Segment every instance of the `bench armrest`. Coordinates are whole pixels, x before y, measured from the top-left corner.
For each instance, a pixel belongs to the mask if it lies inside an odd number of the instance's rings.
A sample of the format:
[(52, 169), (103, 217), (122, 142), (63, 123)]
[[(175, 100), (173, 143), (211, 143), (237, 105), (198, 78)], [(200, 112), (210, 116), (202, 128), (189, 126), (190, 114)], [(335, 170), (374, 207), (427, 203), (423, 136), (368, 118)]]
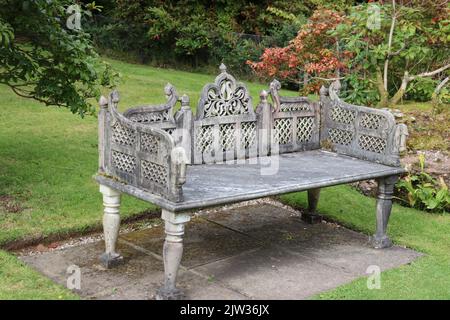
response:
[(117, 111), (119, 96), (115, 90), (110, 94), (109, 99), (102, 97), (100, 101), (99, 128), (99, 174), (101, 174), (158, 195), (175, 202), (182, 202), (182, 186), (185, 181), (186, 164), (187, 159), (183, 148), (176, 147), (173, 137), (163, 129), (157, 128), (138, 122), (133, 121)]
[(322, 120), (321, 131), (321, 143), (323, 148), (329, 148), (338, 153), (344, 154), (358, 158), (393, 166), (400, 166), (399, 153), (406, 148), (407, 127), (403, 124), (396, 124), (394, 117), (389, 111), (378, 109), (354, 105), (345, 102), (339, 98), (338, 94), (340, 87), (339, 82), (335, 82), (327, 89), (323, 87), (320, 91)]

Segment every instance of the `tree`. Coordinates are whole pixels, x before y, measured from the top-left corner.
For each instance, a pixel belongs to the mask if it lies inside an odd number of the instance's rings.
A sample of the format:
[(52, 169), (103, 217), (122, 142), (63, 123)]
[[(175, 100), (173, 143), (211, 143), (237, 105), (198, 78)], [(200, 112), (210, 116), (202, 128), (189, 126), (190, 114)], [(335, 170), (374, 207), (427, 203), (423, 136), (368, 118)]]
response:
[(335, 80), (340, 77), (341, 71), (346, 68), (350, 57), (349, 52), (340, 49), (338, 38), (330, 33), (339, 25), (344, 23), (346, 17), (332, 10), (325, 9), (321, 9), (314, 12), (307, 23), (302, 25), (296, 37), (285, 48), (267, 48), (261, 57), (259, 62), (248, 61), (248, 63), (259, 76), (266, 77), (276, 77), (298, 83), (303, 92), (318, 92), (323, 81)]
[(93, 112), (94, 106), (90, 103), (89, 98), (97, 98), (100, 94), (100, 87), (113, 85), (117, 75), (107, 63), (100, 61), (91, 43), (90, 36), (76, 25), (68, 29), (66, 22), (70, 16), (77, 19), (80, 17), (75, 9), (66, 11), (74, 1), (62, 0), (37, 0), (31, 1), (9, 0), (0, 0), (0, 71), (0, 83), (7, 85), (19, 96), (31, 98), (49, 105), (65, 107), (82, 116), (88, 112)]
[(313, 80), (305, 86), (303, 91), (317, 91), (321, 82), (336, 79), (342, 80), (347, 96), (352, 102), (362, 104), (372, 104), (378, 102), (379, 106), (395, 105), (400, 101), (411, 86), (420, 85), (420, 79), (433, 78), (438, 87), (440, 83), (447, 84), (446, 78), (450, 69), (450, 60), (448, 53), (450, 34), (449, 6), (448, 1), (418, 0), (407, 0), (399, 2), (394, 0), (389, 3), (383, 1), (350, 7), (346, 15), (330, 10), (319, 10), (314, 13), (307, 24), (301, 27), (298, 34), (286, 48), (267, 48), (258, 62), (248, 62), (258, 75), (268, 77), (277, 77), (298, 83), (305, 83), (305, 74)]
[[(450, 39), (449, 5), (447, 1), (413, 0), (397, 2), (394, 0), (390, 3), (369, 4), (353, 7), (348, 17), (349, 23), (340, 25), (334, 33), (341, 41), (347, 50), (352, 52), (353, 56), (351, 68), (352, 72), (357, 71), (360, 78), (368, 78), (375, 85), (379, 95), (379, 106), (384, 107), (397, 104), (403, 97), (409, 85), (415, 80), (427, 77), (435, 77), (450, 68), (450, 61), (448, 55), (448, 46)], [(375, 12), (378, 16), (379, 24), (371, 27), (367, 22)]]

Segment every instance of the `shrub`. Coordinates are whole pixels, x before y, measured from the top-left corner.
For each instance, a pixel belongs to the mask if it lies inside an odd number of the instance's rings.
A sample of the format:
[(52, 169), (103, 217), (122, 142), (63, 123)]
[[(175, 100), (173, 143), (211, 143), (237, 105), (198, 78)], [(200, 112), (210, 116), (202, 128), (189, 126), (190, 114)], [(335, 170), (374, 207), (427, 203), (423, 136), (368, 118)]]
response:
[(422, 153), (419, 157), (420, 170), (419, 173), (415, 174), (410, 173), (404, 178), (397, 183), (397, 188), (399, 189), (400, 193), (405, 195), (404, 199), (399, 197), (399, 199), (406, 203), (411, 207), (432, 212), (449, 212), (450, 208), (450, 192), (442, 177), (435, 179), (424, 171), (425, 163), (425, 157)]

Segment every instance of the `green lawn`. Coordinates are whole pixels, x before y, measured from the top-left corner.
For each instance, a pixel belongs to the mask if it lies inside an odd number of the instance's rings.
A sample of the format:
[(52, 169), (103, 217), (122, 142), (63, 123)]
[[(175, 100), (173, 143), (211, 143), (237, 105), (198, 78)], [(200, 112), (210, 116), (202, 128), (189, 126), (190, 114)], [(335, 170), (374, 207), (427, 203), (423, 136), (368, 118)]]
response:
[[(66, 110), (42, 106), (36, 102), (17, 97), (6, 87), (0, 85), (0, 246), (4, 247), (22, 241), (30, 241), (35, 239), (63, 237), (100, 228), (102, 206), (97, 184), (91, 178), (97, 168), (97, 120), (91, 116), (82, 119)], [(420, 298), (450, 298), (450, 220), (449, 216), (429, 215), (418, 211), (395, 206), (390, 232), (396, 242), (427, 252), (427, 256), (408, 266), (383, 273), (383, 289), (375, 291), (365, 290), (365, 279), (361, 280), (320, 296), (326, 298)], [(173, 83), (180, 94), (189, 94), (194, 109), (203, 85), (213, 80), (214, 76), (197, 74), (110, 61), (123, 77), (119, 90), (121, 94), (120, 109), (147, 103), (159, 103), (164, 101), (163, 88), (167, 82)], [(0, 251), (0, 299), (33, 298), (65, 299), (75, 297), (64, 289), (54, 284), (22, 264), (11, 254)], [(364, 197), (347, 186), (325, 189), (319, 208), (324, 214), (363, 232), (371, 232), (374, 224), (374, 200)], [(144, 202), (125, 196), (123, 200), (122, 213), (123, 218), (132, 218), (157, 208)], [(291, 204), (303, 206), (305, 201), (303, 194), (282, 197)], [(259, 92), (268, 87), (258, 84), (248, 84), (252, 96), (257, 104)], [(295, 96), (295, 91), (283, 93)]]

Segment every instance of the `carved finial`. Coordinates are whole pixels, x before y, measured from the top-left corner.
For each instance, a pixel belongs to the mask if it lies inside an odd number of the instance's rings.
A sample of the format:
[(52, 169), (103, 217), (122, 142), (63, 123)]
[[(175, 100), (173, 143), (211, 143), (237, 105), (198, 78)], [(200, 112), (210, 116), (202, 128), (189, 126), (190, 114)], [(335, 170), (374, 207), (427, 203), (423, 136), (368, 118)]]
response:
[(107, 98), (102, 95), (99, 100), (99, 104), (101, 108), (107, 108), (108, 104), (108, 102)]
[(115, 103), (116, 105), (120, 100), (119, 92), (117, 90), (113, 90), (115, 91), (111, 92), (110, 96), (111, 102)]
[(220, 67), (219, 68), (221, 72), (221, 73), (225, 73), (227, 72), (227, 68), (224, 63), (221, 63)]
[(326, 96), (328, 93), (328, 89), (324, 86), (322, 85), (319, 92), (321, 96)]
[(331, 83), (333, 84), (330, 85), (330, 89), (334, 91), (335, 93), (339, 93), (339, 92), (341, 88), (341, 84), (339, 80), (337, 80)]
[(409, 135), (407, 126), (404, 124), (398, 124), (396, 128), (395, 137), (396, 142), (398, 149), (399, 152), (403, 152), (406, 151), (407, 147), (406, 142), (407, 138)]
[(280, 90), (281, 88), (281, 83), (276, 79), (274, 79), (270, 84), (270, 89), (273, 90)]
[(170, 96), (174, 94), (174, 89), (173, 85), (172, 85), (169, 83), (168, 82), (164, 88), (164, 91), (166, 96)]
[(189, 97), (185, 94), (181, 97), (181, 107), (183, 108), (187, 108), (185, 107), (189, 108), (190, 106), (190, 101)]
[(262, 90), (260, 94), (260, 97), (261, 101), (266, 103), (267, 102), (268, 92), (266, 90)]

